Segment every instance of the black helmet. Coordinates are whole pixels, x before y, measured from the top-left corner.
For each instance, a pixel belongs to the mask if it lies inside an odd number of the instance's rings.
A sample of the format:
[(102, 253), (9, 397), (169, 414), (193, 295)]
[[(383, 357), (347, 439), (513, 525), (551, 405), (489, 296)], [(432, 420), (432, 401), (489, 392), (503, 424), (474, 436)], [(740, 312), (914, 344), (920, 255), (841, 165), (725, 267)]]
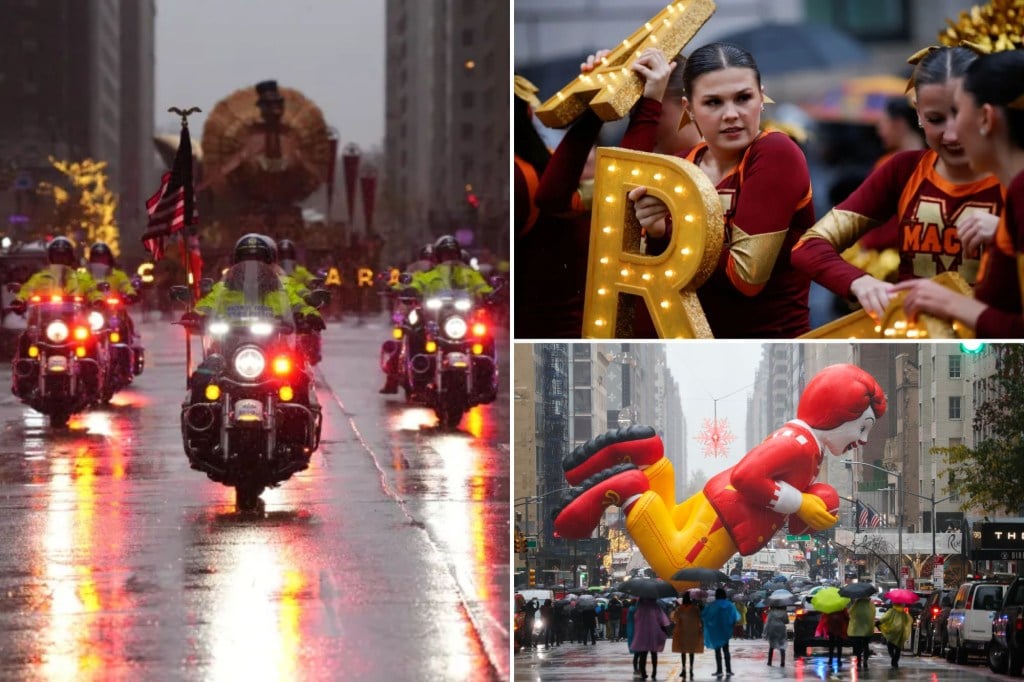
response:
[(296, 252), (294, 243), (288, 239), (282, 239), (277, 242), (277, 255), (280, 260), (296, 260)]
[(71, 267), (75, 267), (75, 253), (73, 244), (67, 237), (59, 236), (51, 240), (47, 247), (47, 253), (49, 264), (59, 264)]
[(423, 260), (433, 261), (434, 257), (434, 249), (433, 244), (427, 244), (421, 248), (419, 252), (419, 258)]
[(434, 245), (434, 253), (437, 262), (441, 263), (453, 260), (459, 260), (461, 257), (461, 248), (456, 239), (450, 235), (444, 235), (437, 239)]
[(114, 256), (109, 246), (103, 242), (97, 242), (91, 245), (88, 258), (90, 263), (95, 263), (104, 264), (112, 268), (114, 267)]
[(250, 233), (241, 237), (236, 243), (233, 254), (233, 264), (253, 260), (261, 261), (269, 265), (276, 261), (276, 247), (270, 239), (262, 235), (254, 233)]

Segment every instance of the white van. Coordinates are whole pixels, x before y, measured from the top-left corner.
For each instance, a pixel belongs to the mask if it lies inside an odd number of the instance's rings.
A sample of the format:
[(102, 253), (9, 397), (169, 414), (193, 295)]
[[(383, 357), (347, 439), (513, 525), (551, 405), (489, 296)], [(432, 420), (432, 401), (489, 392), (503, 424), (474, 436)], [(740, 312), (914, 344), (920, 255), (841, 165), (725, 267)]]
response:
[(947, 622), (948, 643), (947, 661), (965, 664), (970, 654), (987, 656), (987, 649), (992, 639), (992, 624), (996, 610), (1000, 608), (1007, 585), (1006, 582), (967, 582), (960, 586), (953, 603)]

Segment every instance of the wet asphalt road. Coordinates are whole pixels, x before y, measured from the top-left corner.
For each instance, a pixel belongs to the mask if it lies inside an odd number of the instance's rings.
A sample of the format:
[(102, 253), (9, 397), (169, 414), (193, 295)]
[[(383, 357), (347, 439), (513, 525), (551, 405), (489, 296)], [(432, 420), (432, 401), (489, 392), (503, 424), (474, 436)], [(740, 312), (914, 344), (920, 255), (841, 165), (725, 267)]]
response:
[[(938, 657), (916, 657), (904, 652), (899, 662), (899, 669), (893, 671), (884, 645), (875, 643), (867, 672), (856, 670), (848, 649), (844, 650), (844, 657), (842, 666), (827, 666), (827, 651), (814, 649), (811, 656), (793, 660), (790, 641), (785, 668), (779, 667), (778, 651), (774, 657), (775, 666), (767, 667), (767, 642), (759, 640), (734, 640), (730, 642), (733, 677), (717, 677), (713, 649), (695, 656), (693, 680), (748, 682), (767, 680), (891, 681), (926, 682), (980, 680), (1003, 680), (1018, 679), (992, 673), (982, 661), (973, 659), (966, 665), (951, 664)], [(609, 642), (599, 639), (596, 645), (568, 643), (547, 650), (543, 645), (516, 653), (513, 660), (514, 680), (522, 682), (545, 681), (577, 682), (598, 680), (611, 682), (637, 680), (632, 671), (632, 659), (625, 642)], [(657, 680), (680, 680), (680, 655), (671, 652), (671, 639), (666, 644), (666, 651), (658, 654)], [(648, 660), (648, 680), (651, 672)]]
[(233, 491), (190, 469), (181, 446), (178, 411), (184, 392), (184, 334), (167, 322), (148, 321), (140, 325), (149, 356), (146, 371), (107, 408), (74, 415), (66, 431), (51, 431), (47, 420), (9, 395), (10, 365), (0, 365), (0, 627), (0, 679), (379, 680), (503, 680), (509, 678), (509, 411), (507, 342), (500, 344), (502, 384), (497, 403), (470, 411), (455, 434), (437, 431), (431, 411), (405, 405), (400, 396), (379, 396), (378, 348), (389, 331), (382, 317), (358, 326), (354, 320), (328, 325), (317, 389), (324, 412), (323, 440), (308, 470), (263, 495), (263, 515), (238, 515)]

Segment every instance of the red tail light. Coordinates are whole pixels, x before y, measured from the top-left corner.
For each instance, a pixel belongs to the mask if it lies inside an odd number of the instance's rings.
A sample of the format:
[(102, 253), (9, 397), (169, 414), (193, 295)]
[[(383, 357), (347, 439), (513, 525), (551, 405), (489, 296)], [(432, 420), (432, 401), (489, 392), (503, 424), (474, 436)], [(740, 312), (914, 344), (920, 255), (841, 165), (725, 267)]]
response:
[(85, 327), (76, 327), (74, 330), (74, 338), (77, 340), (86, 340), (89, 336), (89, 329)]
[(1020, 631), (1024, 631), (1024, 618), (1018, 616), (1015, 620), (1015, 630)]
[(30, 301), (36, 303), (41, 302), (42, 298), (38, 295), (35, 295), (31, 296)]
[(935, 615), (939, 614), (940, 612), (940, 608), (936, 607), (933, 607), (932, 610), (932, 614)]
[(60, 295), (52, 295), (50, 300), (54, 303), (58, 303), (63, 301), (63, 297)]
[(272, 366), (274, 375), (282, 376), (290, 374), (292, 370), (292, 363), (291, 358), (285, 355), (277, 356), (273, 361)]
[(484, 323), (480, 322), (475, 322), (472, 327), (472, 333), (474, 336), (481, 337), (486, 335), (487, 331), (487, 327)]

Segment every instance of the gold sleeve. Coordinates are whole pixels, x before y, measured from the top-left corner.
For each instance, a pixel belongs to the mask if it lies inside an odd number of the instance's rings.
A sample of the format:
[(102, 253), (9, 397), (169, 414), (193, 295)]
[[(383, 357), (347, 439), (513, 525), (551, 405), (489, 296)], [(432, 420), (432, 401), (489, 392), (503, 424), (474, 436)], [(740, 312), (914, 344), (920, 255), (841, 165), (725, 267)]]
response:
[[(746, 233), (737, 225), (732, 226), (732, 240), (729, 245), (730, 263), (727, 267), (727, 273), (734, 285), (742, 291), (746, 289), (745, 285), (752, 286), (758, 289), (767, 282), (788, 232), (784, 230), (768, 233), (752, 235)], [(755, 291), (746, 293), (752, 295)]]
[(857, 213), (833, 208), (800, 238), (800, 242), (815, 238), (823, 239), (829, 243), (840, 253), (854, 244), (865, 234), (881, 222)]

